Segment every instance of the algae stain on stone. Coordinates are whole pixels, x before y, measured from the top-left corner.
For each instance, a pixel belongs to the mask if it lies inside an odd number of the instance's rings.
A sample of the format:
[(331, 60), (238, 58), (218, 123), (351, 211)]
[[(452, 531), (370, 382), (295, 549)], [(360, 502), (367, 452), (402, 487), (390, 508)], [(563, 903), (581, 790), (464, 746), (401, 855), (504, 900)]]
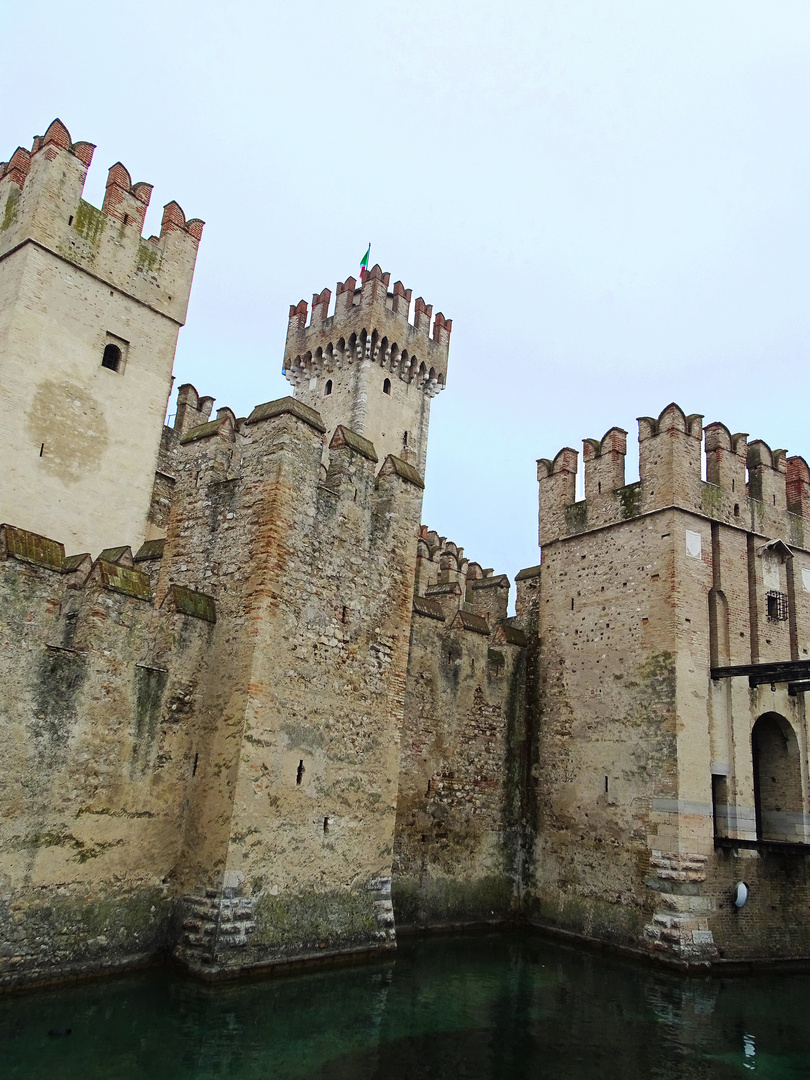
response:
[(4, 209), (2, 220), (0, 220), (0, 231), (6, 230), (13, 224), (16, 219), (18, 206), (20, 197), (20, 191), (15, 185), (11, 185), (9, 189), (9, 194)]
[(73, 227), (77, 233), (94, 246), (99, 241), (106, 222), (104, 213), (84, 200), (80, 200), (74, 220)]
[(640, 507), (641, 486), (640, 481), (618, 489), (616, 493), (620, 503), (623, 517), (626, 520), (639, 515)]
[(86, 675), (86, 660), (84, 656), (70, 652), (47, 650), (41, 657), (37, 672), (34, 701), (34, 716), (29, 724), (37, 742), (40, 755), (47, 758), (65, 749), (69, 740), (71, 727), (76, 715), (77, 699)]
[(137, 263), (137, 267), (148, 272), (155, 272), (159, 268), (161, 261), (161, 253), (159, 249), (147, 241), (141, 240), (138, 251)]
[(138, 668), (136, 679), (136, 695), (134, 715), (133, 750), (131, 768), (133, 772), (147, 769), (151, 761), (153, 749), (156, 743), (161, 713), (161, 706), (168, 677), (168, 671), (154, 668)]

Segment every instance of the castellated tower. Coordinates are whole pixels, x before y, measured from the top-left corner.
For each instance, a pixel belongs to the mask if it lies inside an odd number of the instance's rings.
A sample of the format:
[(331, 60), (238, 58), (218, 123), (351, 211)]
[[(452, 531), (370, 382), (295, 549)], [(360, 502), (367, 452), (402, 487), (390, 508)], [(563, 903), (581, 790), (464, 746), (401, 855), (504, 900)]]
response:
[(389, 453), (410, 463), (424, 476), (427, 448), (430, 401), (446, 384), (449, 340), (453, 322), (437, 312), (431, 333), (432, 306), (419, 297), (415, 302), (413, 323), (408, 322), (412, 292), (398, 281), (388, 293), (390, 275), (375, 264), (358, 289), (354, 277), (337, 284), (334, 314), (327, 315), (332, 294), (328, 288), (313, 296), (311, 317), (307, 325), (308, 306), (304, 300), (291, 308), (285, 350), (284, 373), (295, 388), (295, 398), (319, 412), (327, 429), (326, 446), (339, 423), (372, 441), (382, 461)]
[[(626, 430), (616, 427), (583, 442), (585, 499), (576, 502), (577, 451), (568, 446), (538, 464), (541, 566), (538, 570), (539, 701), (536, 863), (524, 907), (529, 919), (685, 963), (810, 955), (805, 915), (809, 899), (810, 786), (806, 695), (810, 688), (810, 472), (805, 460), (689, 413), (672, 403), (657, 416), (638, 419), (640, 480), (625, 483)], [(743, 908), (734, 905), (735, 886), (743, 880), (750, 894)]]
[(166, 205), (159, 237), (143, 238), (141, 230), (153, 187), (133, 180), (120, 162), (111, 167), (101, 211), (82, 200), (83, 183), (95, 149), (91, 143), (73, 142), (65, 126), (56, 119), (28, 151), (20, 147), (0, 169), (0, 446), (6, 467), (0, 497), (0, 519), (66, 543), (70, 549), (97, 551), (124, 539), (135, 546), (147, 538), (147, 520), (178, 332), (184, 321), (203, 221), (187, 221), (177, 202)]

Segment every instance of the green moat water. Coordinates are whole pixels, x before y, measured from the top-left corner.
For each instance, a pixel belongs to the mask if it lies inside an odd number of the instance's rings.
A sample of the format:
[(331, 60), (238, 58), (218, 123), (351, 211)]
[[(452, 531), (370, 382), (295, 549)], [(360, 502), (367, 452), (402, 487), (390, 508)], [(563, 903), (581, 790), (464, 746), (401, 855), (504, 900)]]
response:
[(760, 1076), (769, 1080), (810, 1077), (810, 975), (767, 975), (733, 978), (691, 979), (554, 944), (535, 936), (499, 933), (405, 942), (392, 962), (239, 984), (207, 986), (164, 970), (0, 999), (0, 1075), (6, 1080), (162, 1080), (293, 1080), (357, 1080), (525, 1078), (557, 1080), (692, 1080)]

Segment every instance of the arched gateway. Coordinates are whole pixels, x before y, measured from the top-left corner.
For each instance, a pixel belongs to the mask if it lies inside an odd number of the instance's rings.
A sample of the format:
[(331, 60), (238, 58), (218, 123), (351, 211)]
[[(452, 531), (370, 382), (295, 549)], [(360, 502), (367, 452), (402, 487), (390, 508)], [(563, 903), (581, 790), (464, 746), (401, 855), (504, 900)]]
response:
[(790, 723), (780, 714), (771, 712), (760, 715), (751, 730), (757, 839), (789, 842), (803, 842), (805, 838), (800, 755), (797, 737)]

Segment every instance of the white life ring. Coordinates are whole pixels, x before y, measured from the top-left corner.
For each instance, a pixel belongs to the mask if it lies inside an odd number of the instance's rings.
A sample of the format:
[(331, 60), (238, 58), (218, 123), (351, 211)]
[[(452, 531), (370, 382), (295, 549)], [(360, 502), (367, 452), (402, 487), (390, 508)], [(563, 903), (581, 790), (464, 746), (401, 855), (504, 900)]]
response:
[(736, 884), (734, 892), (734, 904), (738, 909), (743, 907), (747, 901), (749, 892), (747, 884), (741, 881)]

